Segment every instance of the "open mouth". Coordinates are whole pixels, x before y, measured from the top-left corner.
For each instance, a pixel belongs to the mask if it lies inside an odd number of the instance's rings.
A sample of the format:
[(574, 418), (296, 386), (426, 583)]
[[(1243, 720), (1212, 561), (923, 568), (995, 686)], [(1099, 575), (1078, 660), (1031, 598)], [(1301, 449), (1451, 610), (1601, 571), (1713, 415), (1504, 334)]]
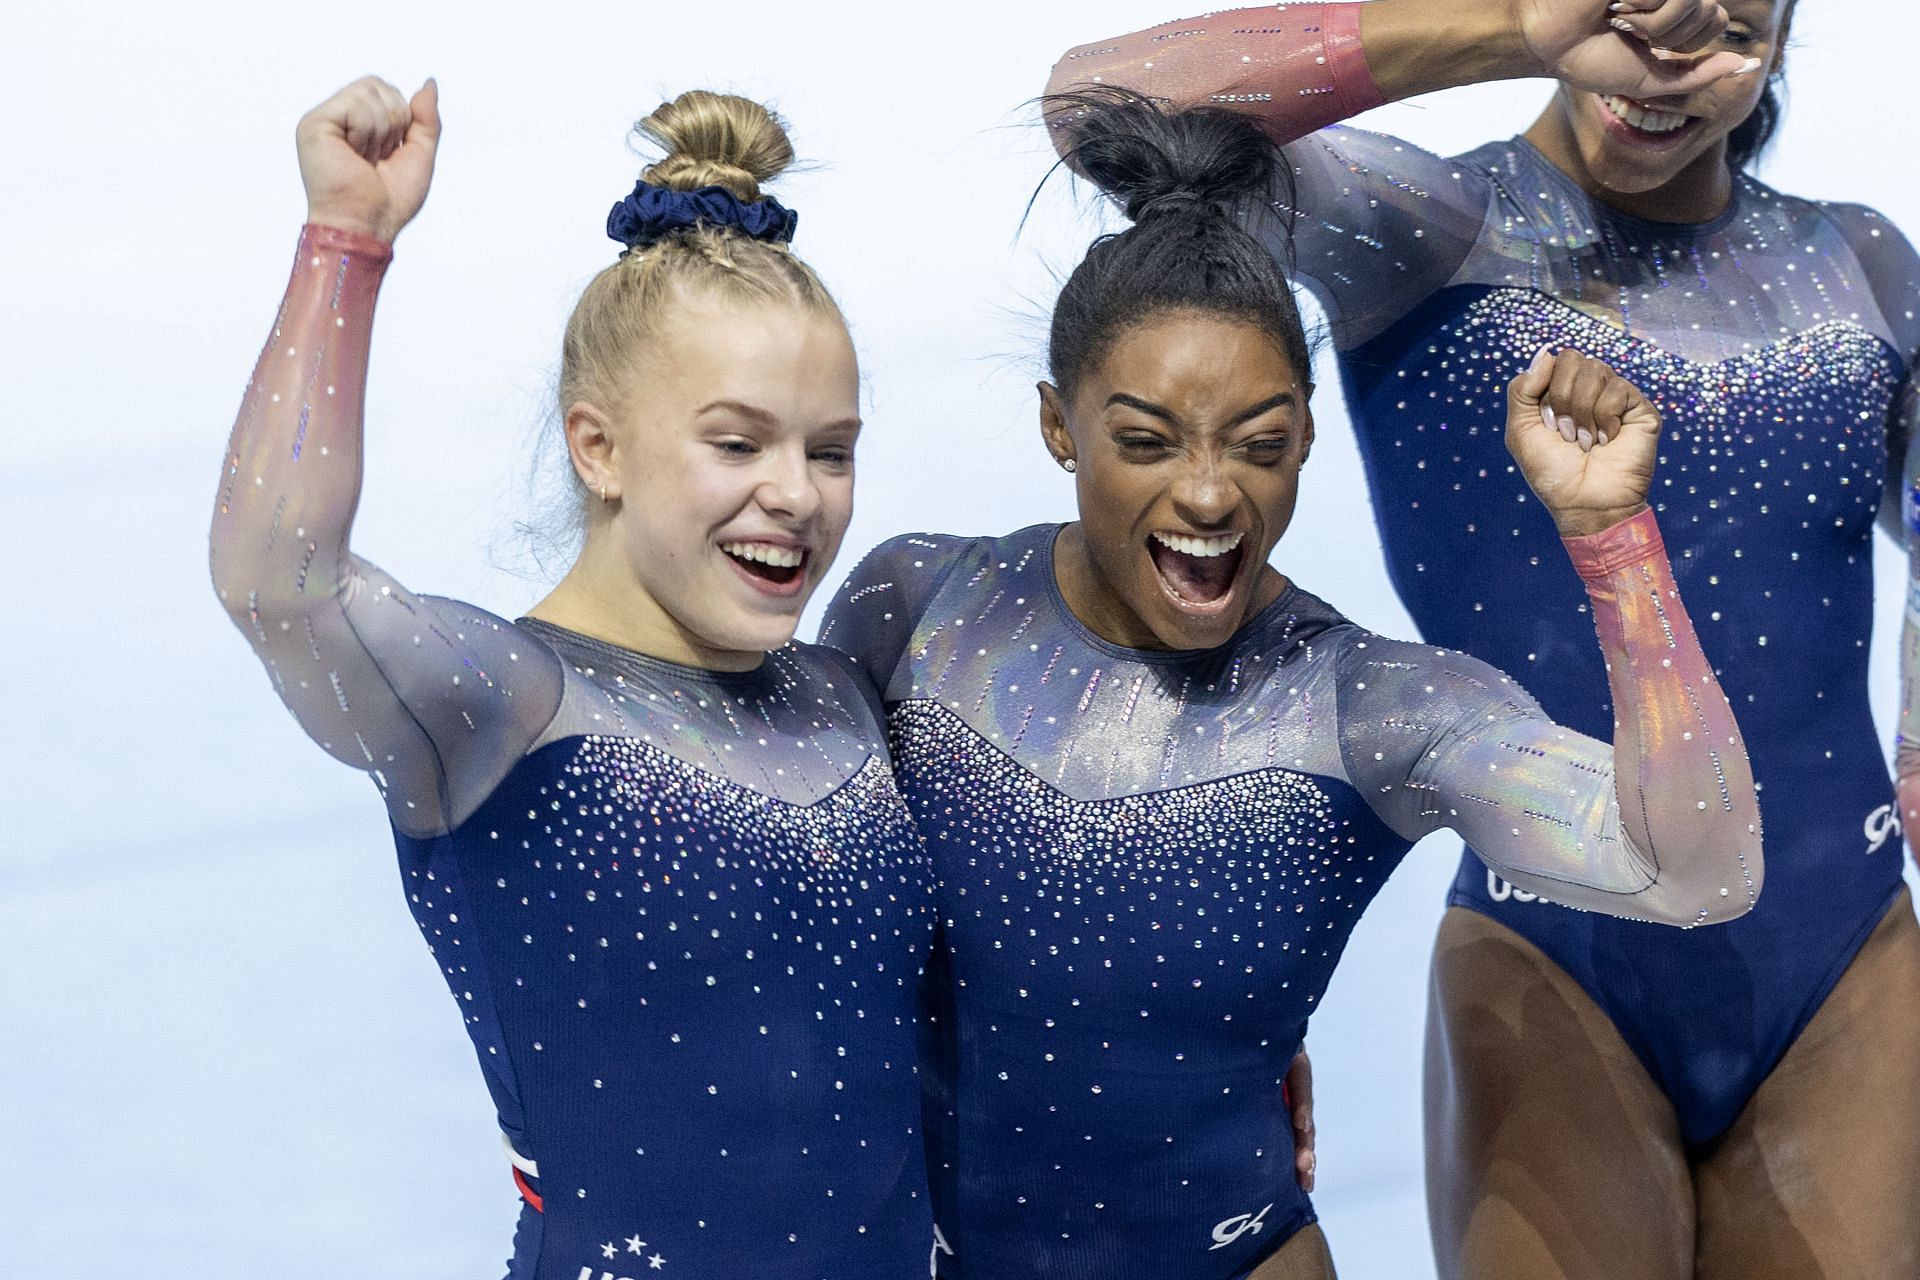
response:
[(1620, 95), (1597, 95), (1602, 115), (1610, 131), (1619, 136), (1642, 145), (1661, 147), (1674, 145), (1703, 122), (1701, 118), (1649, 107), (1634, 100)]
[(766, 594), (778, 596), (791, 595), (802, 586), (810, 550), (803, 546), (750, 540), (721, 542), (719, 547), (734, 567), (749, 584)]
[(1164, 590), (1178, 607), (1188, 613), (1211, 614), (1224, 610), (1230, 601), (1245, 553), (1244, 532), (1237, 531), (1219, 535), (1198, 536), (1172, 532), (1154, 532), (1147, 540), (1149, 554)]

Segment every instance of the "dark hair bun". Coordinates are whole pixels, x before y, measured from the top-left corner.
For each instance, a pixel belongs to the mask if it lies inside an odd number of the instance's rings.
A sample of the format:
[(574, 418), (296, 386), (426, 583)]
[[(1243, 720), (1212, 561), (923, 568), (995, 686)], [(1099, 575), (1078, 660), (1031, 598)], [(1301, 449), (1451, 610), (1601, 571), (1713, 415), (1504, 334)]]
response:
[(1280, 164), (1278, 148), (1259, 126), (1243, 115), (1221, 108), (1202, 107), (1176, 111), (1161, 102), (1130, 90), (1107, 87), (1048, 97), (1042, 104), (1046, 115), (1069, 138), (1063, 153), (1067, 164), (1117, 200), (1128, 218), (1136, 222), (1166, 212), (1193, 213), (1204, 207), (1227, 213), (1271, 191)]

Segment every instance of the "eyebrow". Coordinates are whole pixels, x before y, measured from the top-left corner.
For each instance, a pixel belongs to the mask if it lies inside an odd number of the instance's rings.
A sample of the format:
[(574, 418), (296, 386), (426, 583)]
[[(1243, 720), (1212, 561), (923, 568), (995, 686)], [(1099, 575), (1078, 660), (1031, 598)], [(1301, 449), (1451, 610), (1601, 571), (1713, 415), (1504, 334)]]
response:
[(778, 419), (776, 415), (760, 407), (736, 400), (723, 398), (709, 402), (696, 411), (696, 417), (718, 410), (728, 411), (766, 426), (778, 426)]
[[(1283, 391), (1238, 413), (1226, 425), (1229, 429), (1246, 423), (1276, 409), (1295, 403), (1296, 397), (1292, 391)], [(1170, 410), (1124, 392), (1116, 392), (1109, 397), (1105, 407), (1117, 405), (1129, 407), (1173, 425), (1177, 425), (1177, 418)]]
[[(776, 428), (781, 425), (778, 416), (765, 409), (737, 400), (722, 398), (705, 404), (695, 412), (696, 419), (714, 411), (727, 411), (768, 428)], [(854, 417), (824, 424), (816, 429), (833, 430), (844, 429), (858, 431), (863, 424), (860, 418)]]

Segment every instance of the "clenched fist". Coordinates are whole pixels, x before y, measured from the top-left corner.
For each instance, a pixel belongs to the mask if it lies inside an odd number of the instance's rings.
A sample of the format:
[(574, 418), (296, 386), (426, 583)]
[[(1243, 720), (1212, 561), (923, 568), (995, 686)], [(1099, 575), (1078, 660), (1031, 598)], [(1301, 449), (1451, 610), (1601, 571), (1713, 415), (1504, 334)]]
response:
[(389, 242), (419, 212), (429, 189), (440, 128), (436, 83), (430, 79), (408, 100), (390, 83), (368, 76), (345, 87), (302, 117), (296, 130), (297, 152), (308, 199), (308, 220)]
[(1554, 354), (1544, 347), (1528, 368), (1510, 383), (1506, 444), (1530, 486), (1565, 537), (1594, 534), (1644, 509), (1656, 462), (1662, 417), (1642, 393), (1603, 362), (1570, 349)]

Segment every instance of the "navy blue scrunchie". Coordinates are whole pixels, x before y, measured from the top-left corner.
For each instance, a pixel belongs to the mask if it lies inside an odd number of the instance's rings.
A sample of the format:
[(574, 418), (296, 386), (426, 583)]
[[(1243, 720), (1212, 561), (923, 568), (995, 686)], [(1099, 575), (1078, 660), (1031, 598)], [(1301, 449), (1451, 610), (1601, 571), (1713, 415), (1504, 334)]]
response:
[(721, 186), (708, 186), (692, 191), (675, 190), (640, 181), (631, 194), (611, 208), (607, 222), (607, 236), (634, 250), (646, 248), (674, 233), (703, 222), (716, 227), (730, 227), (755, 240), (792, 241), (798, 215), (770, 197), (746, 203)]

